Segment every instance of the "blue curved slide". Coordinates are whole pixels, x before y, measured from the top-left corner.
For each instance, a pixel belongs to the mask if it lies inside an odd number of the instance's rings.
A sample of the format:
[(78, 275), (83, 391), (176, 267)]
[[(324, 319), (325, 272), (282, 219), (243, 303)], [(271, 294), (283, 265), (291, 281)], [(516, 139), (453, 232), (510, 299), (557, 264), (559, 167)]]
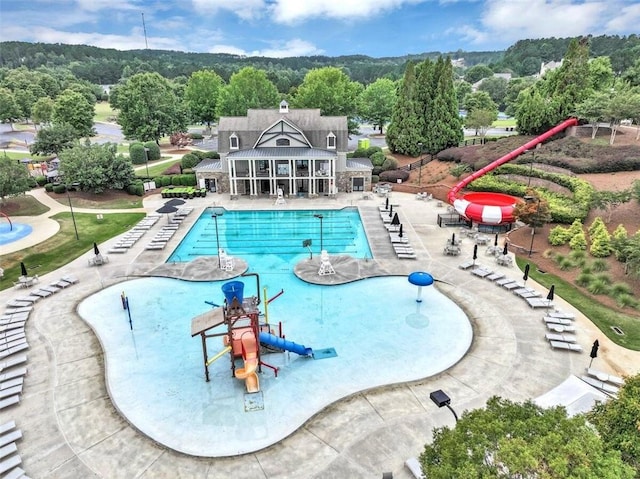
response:
[(303, 356), (312, 356), (313, 352), (312, 348), (308, 348), (304, 346), (269, 333), (261, 332), (259, 335), (259, 341), (261, 342), (279, 349), (290, 351)]

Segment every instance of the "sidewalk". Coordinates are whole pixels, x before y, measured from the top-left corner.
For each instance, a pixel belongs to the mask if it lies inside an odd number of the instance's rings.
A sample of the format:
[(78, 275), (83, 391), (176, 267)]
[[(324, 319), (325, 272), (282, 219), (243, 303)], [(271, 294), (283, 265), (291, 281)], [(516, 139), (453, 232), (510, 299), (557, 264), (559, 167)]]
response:
[[(150, 477), (269, 478), (380, 477), (383, 471), (392, 471), (396, 479), (412, 477), (403, 465), (406, 458), (419, 455), (435, 427), (455, 425), (451, 412), (436, 407), (429, 398), (429, 392), (442, 388), (452, 399), (452, 405), (460, 416), (464, 410), (483, 406), (489, 396), (496, 395), (518, 401), (535, 398), (561, 383), (569, 374), (582, 374), (590, 359), (588, 354), (592, 341), (597, 338), (602, 348), (593, 366), (610, 373), (637, 373), (640, 369), (640, 353), (624, 350), (611, 343), (592, 323), (556, 296), (555, 303), (561, 309), (576, 313), (577, 340), (584, 350), (582, 354), (551, 350), (544, 336), (543, 311), (531, 309), (515, 295), (457, 267), (472, 256), (473, 244), (470, 239), (463, 240), (460, 257), (443, 256), (441, 248), (454, 230), (436, 226), (437, 202), (417, 201), (411, 194), (392, 193), (391, 202), (419, 259), (398, 261), (384, 236), (376, 236), (376, 262), (393, 275), (425, 270), (441, 281), (436, 286), (465, 309), (473, 325), (475, 338), (466, 356), (451, 369), (421, 381), (363, 392), (340, 401), (314, 416), (302, 428), (276, 445), (249, 455), (220, 459), (193, 458), (163, 448), (142, 435), (120, 415), (111, 403), (104, 377), (105, 360), (98, 339), (74, 311), (80, 300), (108, 285), (119, 283), (144, 269), (163, 263), (190, 225), (184, 224), (165, 250), (154, 252), (144, 251), (145, 237), (124, 255), (110, 255), (110, 262), (102, 267), (87, 267), (87, 255), (41, 278), (42, 285), (73, 273), (81, 282), (37, 303), (26, 327), (30, 348), (22, 403), (1, 412), (6, 419), (14, 419), (25, 435), (19, 445), (23, 468), (32, 478), (125, 477)], [(286, 209), (360, 207), (370, 241), (381, 227), (381, 220), (370, 213), (382, 200), (364, 200), (361, 194), (351, 193), (332, 199), (290, 199), (282, 208)], [(229, 200), (227, 195), (209, 196), (188, 201), (196, 209), (188, 218), (192, 223), (204, 208), (213, 204), (231, 209), (274, 209), (273, 200)], [(519, 280), (523, 274), (514, 267), (498, 266), (481, 248), (478, 262)], [(144, 200), (146, 211), (155, 211), (164, 201), (157, 194)], [(16, 294), (13, 290), (0, 291), (0, 300), (6, 302)], [(66, 208), (45, 203), (52, 208), (47, 217)], [(42, 238), (48, 234), (35, 229), (31, 236)], [(542, 287), (530, 281), (526, 284), (544, 292)], [(105, 210), (76, 210), (104, 214)]]

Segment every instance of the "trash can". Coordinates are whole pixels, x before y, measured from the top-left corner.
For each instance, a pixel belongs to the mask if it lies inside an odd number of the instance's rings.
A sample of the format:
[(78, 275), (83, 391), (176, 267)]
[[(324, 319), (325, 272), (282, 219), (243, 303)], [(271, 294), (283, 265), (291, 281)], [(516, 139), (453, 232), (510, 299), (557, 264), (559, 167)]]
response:
[(221, 289), (225, 296), (226, 300), (229, 305), (233, 302), (234, 296), (241, 305), (243, 301), (243, 293), (244, 283), (237, 281), (232, 281), (222, 285)]

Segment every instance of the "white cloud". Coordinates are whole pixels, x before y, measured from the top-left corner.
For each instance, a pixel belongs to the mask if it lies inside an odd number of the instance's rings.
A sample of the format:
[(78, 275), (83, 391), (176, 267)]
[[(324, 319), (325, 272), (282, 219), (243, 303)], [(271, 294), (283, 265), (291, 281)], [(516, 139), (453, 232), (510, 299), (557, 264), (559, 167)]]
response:
[(609, 20), (606, 25), (607, 31), (611, 33), (623, 33), (631, 31), (636, 31), (640, 30), (640, 2), (639, 4), (629, 5), (615, 10), (615, 17)]
[(208, 49), (209, 53), (226, 53), (244, 56), (253, 56), (275, 58), (282, 58), (300, 56), (319, 55), (324, 53), (324, 51), (315, 47), (314, 45), (304, 40), (298, 39), (294, 39), (287, 41), (272, 42), (271, 47), (261, 50), (247, 51), (231, 45), (218, 44)]
[(445, 34), (453, 36), (460, 38), (466, 42), (469, 42), (475, 44), (480, 44), (484, 43), (490, 39), (490, 36), (485, 32), (468, 25), (463, 25), (463, 26), (455, 28), (446, 29)]
[(135, 4), (127, 0), (76, 0), (77, 6), (79, 8), (86, 11), (96, 12), (102, 10), (108, 10), (112, 11), (117, 10), (135, 10), (142, 11), (143, 7)]
[(429, 0), (303, 0), (273, 0), (270, 9), (276, 22), (288, 24), (315, 18), (320, 19), (340, 19), (344, 20), (356, 18), (365, 18), (379, 15), (383, 12), (401, 8), (405, 5), (410, 5), (423, 3)]
[(231, 1), (211, 0), (192, 0), (193, 7), (196, 11), (204, 15), (212, 15), (216, 13), (220, 10), (225, 10), (235, 14), (240, 18), (244, 20), (253, 20), (261, 17), (267, 8), (267, 2), (264, 0), (235, 0)]

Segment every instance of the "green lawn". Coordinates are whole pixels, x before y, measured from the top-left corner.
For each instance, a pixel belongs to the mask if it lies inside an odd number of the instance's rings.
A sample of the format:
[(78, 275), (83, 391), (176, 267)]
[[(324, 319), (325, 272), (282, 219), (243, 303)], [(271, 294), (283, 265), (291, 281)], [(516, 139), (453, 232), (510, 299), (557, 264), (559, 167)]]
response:
[(80, 240), (76, 240), (72, 219), (70, 213), (61, 213), (52, 217), (61, 225), (59, 232), (47, 240), (32, 247), (1, 256), (4, 270), (4, 277), (0, 279), (0, 289), (12, 288), (20, 273), (20, 261), (24, 262), (30, 276), (37, 275), (41, 276), (47, 273), (58, 269), (92, 249), (94, 242), (101, 243), (128, 230), (144, 217), (145, 213), (129, 213), (105, 214), (102, 220), (98, 220), (95, 214), (75, 214), (75, 218)]
[[(166, 162), (158, 164), (149, 163), (149, 177), (154, 178), (154, 177), (162, 175), (164, 171), (172, 166), (181, 162), (181, 160), (176, 160), (172, 162)], [(147, 177), (147, 172), (145, 167), (141, 167), (143, 168), (136, 169), (136, 176), (143, 177)], [(137, 168), (141, 165), (136, 165)]]
[[(529, 276), (538, 283), (548, 288), (553, 284), (555, 288), (555, 293), (580, 311), (594, 323), (602, 332), (606, 336), (618, 345), (631, 350), (640, 351), (640, 321), (636, 318), (612, 310), (585, 295), (571, 284), (551, 274), (538, 272), (532, 261), (521, 258), (515, 258), (518, 265), (523, 271), (526, 263), (532, 263)], [(621, 336), (615, 333), (610, 327), (616, 326), (623, 330), (625, 334)]]
[(94, 121), (99, 122), (107, 122), (111, 118), (115, 117), (117, 113), (115, 110), (112, 110), (108, 102), (97, 102), (94, 109), (95, 112), (94, 117)]
[[(0, 211), (12, 217), (23, 216), (38, 216), (50, 210), (51, 209), (41, 203), (33, 197), (29, 195), (22, 195), (6, 198), (4, 203), (0, 204)], [(16, 211), (16, 204), (18, 209)]]
[(503, 127), (515, 127), (517, 126), (517, 122), (515, 118), (510, 118), (512, 119), (498, 120), (494, 121), (492, 124), (493, 127), (498, 127), (496, 128)]

